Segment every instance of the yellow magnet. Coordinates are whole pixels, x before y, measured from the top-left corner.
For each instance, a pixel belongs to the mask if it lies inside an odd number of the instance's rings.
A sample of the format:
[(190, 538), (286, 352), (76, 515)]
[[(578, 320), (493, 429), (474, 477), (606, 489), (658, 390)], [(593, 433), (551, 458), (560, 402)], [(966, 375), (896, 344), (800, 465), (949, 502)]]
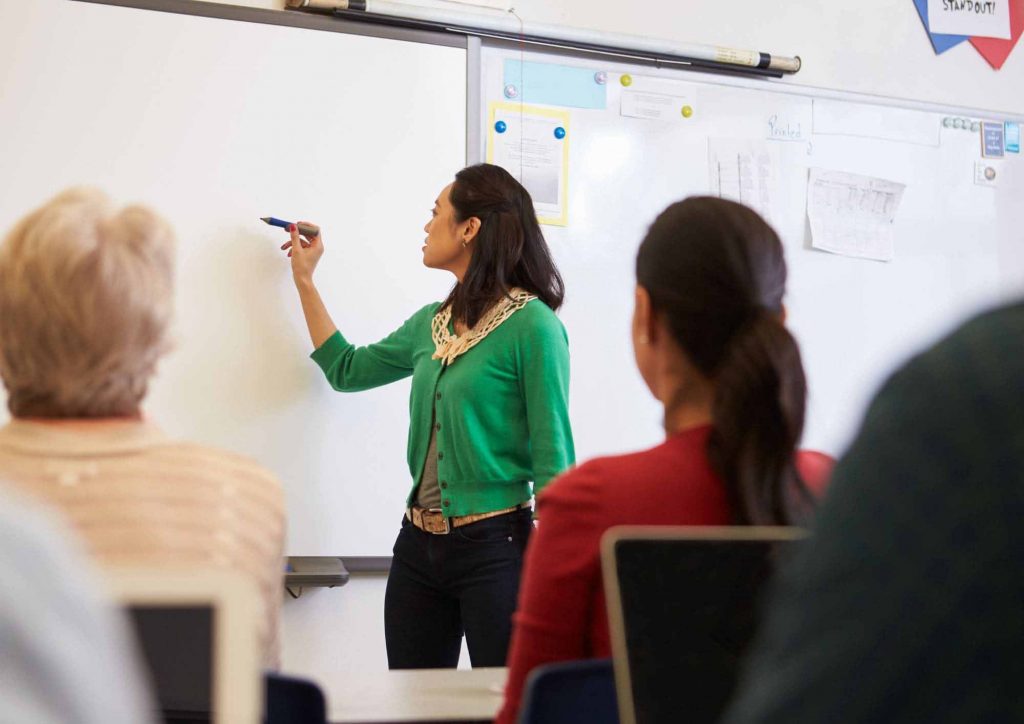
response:
[(694, 112), (693, 109), (690, 105), (684, 105), (681, 109), (681, 113), (684, 118), (691, 118)]
[(628, 74), (623, 74), (620, 78), (620, 82), (622, 86), (627, 87), (631, 85), (633, 81), (632, 76)]

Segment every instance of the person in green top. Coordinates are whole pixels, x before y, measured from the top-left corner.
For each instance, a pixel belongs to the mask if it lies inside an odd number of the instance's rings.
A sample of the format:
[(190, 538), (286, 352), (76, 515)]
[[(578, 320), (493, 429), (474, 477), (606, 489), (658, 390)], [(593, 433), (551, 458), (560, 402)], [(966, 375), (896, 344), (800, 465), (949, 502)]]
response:
[(457, 280), (446, 300), (425, 305), (396, 330), (375, 344), (357, 348), (337, 330), (313, 282), (313, 273), (324, 249), (321, 235), (303, 240), (293, 225), (286, 248), (315, 351), (311, 355), (335, 390), (353, 393), (412, 376), (407, 454), (412, 484), (393, 554), (385, 598), (385, 635), (390, 669), (456, 667), (464, 632), (473, 666), (501, 666), (505, 663), (523, 556), (532, 527), (530, 498), (575, 461), (568, 411), (569, 357), (566, 331), (555, 313), (562, 303), (565, 289), (540, 229), (529, 193), (505, 169), (482, 163), (463, 169), (439, 194), (425, 228), (424, 266), (451, 272)]

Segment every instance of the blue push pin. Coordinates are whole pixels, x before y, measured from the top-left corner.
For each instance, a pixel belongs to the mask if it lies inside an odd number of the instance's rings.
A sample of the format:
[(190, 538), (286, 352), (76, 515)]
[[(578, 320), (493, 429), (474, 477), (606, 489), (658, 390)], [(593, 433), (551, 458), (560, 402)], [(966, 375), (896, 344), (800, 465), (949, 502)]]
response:
[(504, 133), (507, 129), (507, 124), (503, 121), (500, 120), (496, 122), (494, 127), (496, 132), (500, 134)]
[(566, 134), (566, 132), (564, 128), (560, 126), (554, 129), (554, 134), (555, 138), (560, 140), (564, 138)]

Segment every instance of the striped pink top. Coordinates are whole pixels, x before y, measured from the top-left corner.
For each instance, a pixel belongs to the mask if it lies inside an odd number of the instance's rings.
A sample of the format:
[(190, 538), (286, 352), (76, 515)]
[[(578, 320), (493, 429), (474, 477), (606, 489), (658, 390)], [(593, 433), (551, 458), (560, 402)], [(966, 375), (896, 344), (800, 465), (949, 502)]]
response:
[(192, 566), (217, 567), (234, 570), (248, 576), (262, 593), (265, 614), (260, 635), (267, 667), (276, 667), (279, 659), (278, 624), (282, 597), (285, 521), (283, 492), (276, 478), (257, 464), (241, 456), (193, 444), (174, 441), (147, 422), (120, 419), (97, 421), (14, 421), (0, 429), (0, 476), (17, 488), (59, 509), (101, 564), (178, 568)]

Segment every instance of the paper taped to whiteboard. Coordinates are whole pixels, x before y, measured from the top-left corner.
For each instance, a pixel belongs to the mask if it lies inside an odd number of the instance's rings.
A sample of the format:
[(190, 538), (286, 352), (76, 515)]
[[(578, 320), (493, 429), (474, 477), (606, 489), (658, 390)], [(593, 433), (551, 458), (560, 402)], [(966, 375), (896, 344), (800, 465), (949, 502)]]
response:
[(543, 108), (512, 103), (490, 103), (489, 108), (490, 124), (487, 139), (487, 162), (503, 167), (530, 191), (539, 223), (564, 226), (568, 223), (568, 158), (570, 138), (569, 111)]
[(807, 212), (811, 230), (813, 247), (838, 254), (882, 261), (891, 261), (894, 257), (894, 220), (905, 189), (904, 184), (878, 178), (849, 173), (812, 168), (809, 173), (807, 203)]
[(765, 142), (728, 139), (708, 139), (709, 183), (711, 195), (740, 202), (756, 211), (771, 224), (779, 215), (775, 206), (779, 192), (779, 153), (776, 145)]
[(622, 116), (664, 121), (683, 121), (693, 116), (695, 106), (693, 100), (685, 96), (675, 96), (644, 92), (628, 91), (623, 91), (621, 98), (620, 112)]
[(824, 99), (814, 99), (812, 108), (813, 134), (857, 136), (937, 147), (940, 145), (941, 116), (928, 112)]

